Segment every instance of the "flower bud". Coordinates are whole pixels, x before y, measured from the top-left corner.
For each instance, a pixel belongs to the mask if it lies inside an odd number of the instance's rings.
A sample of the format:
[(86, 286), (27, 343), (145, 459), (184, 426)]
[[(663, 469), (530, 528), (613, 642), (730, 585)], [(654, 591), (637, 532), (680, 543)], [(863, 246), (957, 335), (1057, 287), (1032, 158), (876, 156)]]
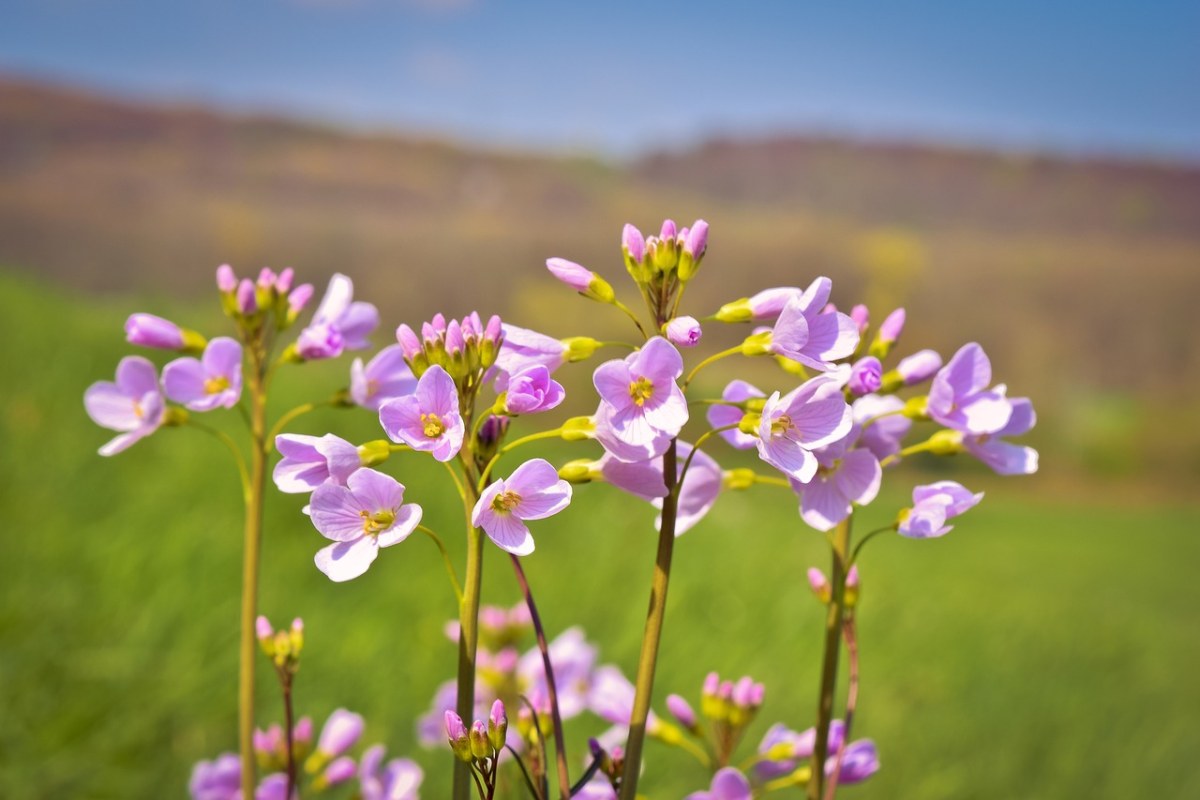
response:
[(268, 267), (263, 267), (260, 272), (256, 282), (256, 288), (267, 292), (273, 288), (277, 278), (276, 273)]
[(661, 227), (659, 239), (665, 242), (675, 239), (677, 234), (677, 228), (675, 222), (670, 219), (665, 219)]
[(595, 273), (576, 263), (562, 258), (551, 258), (546, 261), (546, 265), (550, 272), (559, 280), (581, 294), (600, 302), (611, 303), (615, 298), (615, 294), (610, 284)]
[(735, 468), (724, 473), (723, 478), (723, 487), (730, 490), (745, 490), (756, 484), (756, 474), (751, 468)]
[(851, 319), (855, 324), (861, 337), (869, 325), (869, 312), (868, 307), (862, 304), (857, 304), (851, 310), (849, 315)]
[(860, 579), (857, 565), (853, 565), (847, 574), (845, 582), (844, 601), (848, 608), (854, 608), (857, 604), (860, 594)]
[(666, 705), (668, 710), (682, 726), (690, 730), (697, 727), (697, 718), (695, 712), (687, 701), (681, 696), (677, 694), (669, 694), (666, 700)]
[(300, 654), (302, 650), (304, 642), (303, 631), (303, 622), (301, 618), (295, 618), (292, 623), (289, 633), (290, 645), (293, 659), (297, 658)]
[(357, 765), (354, 759), (348, 756), (342, 756), (333, 761), (316, 781), (317, 785), (322, 788), (337, 785), (353, 778), (357, 772)]
[(444, 721), (449, 743), (455, 756), (460, 760), (468, 762), (471, 760), (471, 747), (467, 730), (461, 718), (458, 714), (451, 710), (446, 710), (444, 714)]
[(567, 361), (572, 363), (585, 360), (593, 355), (601, 343), (594, 338), (578, 336), (580, 337), (568, 337), (561, 340), (566, 349), (564, 355)]
[(396, 331), (396, 337), (406, 361), (411, 362), (420, 355), (423, 354), (423, 346), (421, 341), (411, 327), (406, 324), (401, 324)]
[(933, 434), (928, 441), (930, 452), (936, 455), (954, 455), (964, 451), (962, 431), (944, 429)]
[(622, 233), (622, 248), (626, 257), (639, 264), (642, 261), (645, 254), (645, 240), (643, 235), (638, 228), (628, 223), (624, 225)]
[(594, 438), (596, 425), (590, 416), (569, 417), (562, 425), (560, 437), (566, 441), (579, 441)]
[(274, 636), (274, 631), (268, 619), (263, 615), (259, 615), (256, 620), (256, 636), (261, 642)]
[(857, 396), (868, 394), (879, 390), (882, 383), (882, 366), (878, 358), (870, 355), (861, 359), (853, 365), (848, 383), (848, 387), (851, 393)]
[(596, 461), (588, 459), (577, 459), (564, 464), (558, 471), (559, 478), (573, 484), (582, 484), (591, 482), (599, 478), (601, 474)]
[(458, 320), (451, 320), (447, 326), (445, 337), (445, 347), (449, 355), (453, 358), (457, 358), (462, 355), (464, 348), (464, 341), (460, 324)]
[(317, 747), (317, 751), (330, 758), (340, 755), (354, 745), (362, 735), (364, 724), (364, 720), (362, 716), (344, 709), (338, 709), (331, 713), (322, 730)]
[(276, 293), (281, 296), (286, 296), (291, 289), (294, 279), (294, 271), (292, 267), (287, 267), (280, 273), (275, 282), (274, 287)]
[(905, 386), (915, 385), (931, 378), (942, 367), (942, 359), (938, 353), (927, 348), (901, 360), (896, 369)]
[(818, 567), (812, 567), (807, 570), (808, 582), (815, 596), (824, 604), (828, 604), (831, 599), (831, 587), (824, 573)]
[(903, 330), (906, 319), (906, 313), (904, 308), (898, 308), (891, 312), (881, 325), (869, 349), (869, 353), (880, 358), (885, 358)]
[(489, 414), (480, 427), (478, 437), (480, 445), (485, 448), (494, 447), (503, 437), (509, 428), (510, 418), (504, 415)]
[(233, 293), (237, 288), (238, 284), (238, 280), (232, 268), (229, 264), (221, 264), (216, 271), (216, 283), (219, 291), (226, 294)]
[(124, 327), (127, 341), (131, 344), (158, 349), (175, 350), (184, 350), (184, 334), (182, 329), (174, 323), (161, 317), (145, 313), (135, 313), (128, 318)]
[(682, 245), (678, 270), (679, 279), (685, 282), (690, 280), (696, 273), (706, 251), (709, 225), (705, 220), (697, 220), (687, 232)]
[(258, 309), (255, 284), (245, 277), (239, 284), (237, 290), (237, 310), (244, 316), (250, 316), (256, 313)]
[(310, 301), (313, 296), (315, 290), (312, 284), (306, 283), (298, 286), (288, 294), (288, 314), (289, 322), (294, 321)]
[(663, 332), (668, 340), (678, 347), (693, 347), (700, 341), (702, 334), (700, 323), (694, 318), (689, 316), (675, 317), (663, 326)]
[(468, 735), (471, 755), (476, 759), (482, 760), (493, 756), (493, 751), (488, 736), (487, 729), (482, 721), (476, 720), (472, 725)]
[(497, 699), (493, 704), (490, 711), (487, 730), (489, 743), (494, 751), (498, 752), (504, 748), (508, 724), (505, 707), (501, 700)]
[(391, 443), (387, 439), (371, 440), (363, 444), (358, 447), (358, 451), (360, 462), (363, 467), (372, 467), (382, 463), (389, 458), (391, 451), (390, 447)]

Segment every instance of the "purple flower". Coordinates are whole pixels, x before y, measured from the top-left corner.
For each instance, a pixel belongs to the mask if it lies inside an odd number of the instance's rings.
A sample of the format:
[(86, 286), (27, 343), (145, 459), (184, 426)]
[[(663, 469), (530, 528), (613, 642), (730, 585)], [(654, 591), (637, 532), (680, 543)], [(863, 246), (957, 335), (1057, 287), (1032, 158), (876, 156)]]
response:
[[(707, 420), (712, 427), (716, 428), (739, 424), (744, 416), (743, 410), (735, 406), (723, 405), (712, 405), (707, 412)], [(762, 398), (766, 396), (761, 390), (745, 381), (739, 379), (730, 382), (722, 392), (722, 400), (734, 403), (740, 403), (753, 398)], [(737, 449), (749, 449), (755, 446), (758, 439), (735, 428), (721, 432), (720, 436)]]
[(832, 287), (831, 279), (820, 277), (814, 281), (801, 297), (789, 299), (771, 332), (770, 352), (787, 358), (819, 371), (827, 371), (834, 368), (833, 361), (853, 355), (860, 338), (857, 326), (848, 315), (832, 310), (825, 310)]
[(678, 347), (692, 347), (699, 343), (702, 335), (702, 330), (700, 324), (694, 317), (682, 316), (673, 319), (665, 325), (665, 335), (670, 342)]
[(199, 761), (193, 768), (189, 782), (189, 794), (193, 800), (233, 800), (240, 797), (240, 779), (241, 773), (239, 756), (232, 753), (226, 753), (211, 761)]
[(749, 782), (741, 771), (733, 767), (724, 767), (714, 774), (709, 791), (692, 792), (684, 800), (750, 800), (753, 796)]
[[(323, 772), (318, 780), (321, 785), (326, 787), (340, 784), (350, 780), (355, 777), (357, 770), (357, 764), (350, 756), (341, 756), (330, 763)], [(286, 787), (284, 792), (286, 796)]]
[(646, 461), (662, 455), (669, 446), (672, 436), (666, 433), (658, 432), (648, 441), (639, 443), (630, 443), (615, 429), (612, 419), (616, 410), (603, 399), (592, 419), (594, 429), (592, 434), (609, 455), (621, 461), (633, 463)]
[[(679, 536), (688, 531), (704, 517), (713, 506), (723, 486), (723, 473), (716, 461), (702, 450), (698, 450), (692, 458), (692, 462), (679, 488), (675, 534)], [(680, 441), (677, 446), (677, 471), (681, 472), (686, 459), (693, 451), (692, 446)], [(656, 459), (658, 475), (662, 474), (662, 457)], [(652, 504), (661, 510), (663, 503), (662, 499), (654, 499)]]
[(988, 390), (991, 379), (991, 366), (988, 358), (978, 343), (969, 343), (961, 348), (950, 361), (936, 375), (931, 386), (927, 406), (930, 417), (949, 428), (972, 434), (995, 434), (1007, 424), (1012, 413), (1011, 403), (1005, 398), (1003, 386)]
[(936, 351), (925, 349), (902, 359), (897, 366), (896, 371), (902, 379), (905, 386), (911, 386), (922, 382), (933, 376), (942, 366), (942, 359)]
[(445, 462), (454, 457), (461, 448), (464, 436), (464, 425), (459, 409), (458, 393), (453, 379), (440, 365), (432, 365), (420, 378), (412, 394), (386, 401), (381, 404), (379, 413), (383, 428), (393, 441), (405, 443), (415, 450), (431, 452), (435, 459)]
[(1014, 398), (1010, 400), (1012, 414), (1005, 426), (993, 434), (969, 435), (963, 437), (964, 447), (1000, 475), (1034, 474), (1038, 469), (1039, 455), (1035, 449), (1003, 441), (1002, 437), (1023, 435), (1033, 428), (1036, 422), (1036, 414), (1029, 398)]
[(473, 509), (472, 524), (483, 529), (494, 543), (503, 550), (519, 556), (528, 555), (534, 551), (534, 540), (525, 522), (549, 517), (564, 509), (570, 503), (572, 492), (570, 484), (558, 477), (557, 469), (541, 458), (528, 461), (520, 466), (506, 479), (498, 479), (486, 488)]
[(154, 365), (148, 360), (139, 356), (129, 356), (119, 361), (114, 382), (103, 381), (92, 384), (85, 393), (84, 402), (87, 413), (98, 425), (121, 433), (99, 449), (100, 456), (111, 456), (126, 449), (140, 439), (154, 432), (164, 421), (165, 403)]
[(242, 385), (242, 346), (236, 340), (226, 337), (218, 337), (209, 342), (200, 359), (188, 357), (176, 359), (165, 366), (163, 372), (163, 385), (168, 398), (194, 411), (204, 412), (220, 407), (231, 408), (240, 400)]
[(496, 378), (494, 387), (497, 392), (506, 391), (510, 378), (534, 365), (544, 366), (551, 374), (565, 362), (568, 348), (562, 341), (534, 331), (503, 323), (503, 343), (500, 348), (495, 361)]
[(900, 452), (902, 441), (912, 427), (912, 420), (898, 413), (904, 409), (906, 402), (893, 395), (868, 395), (853, 401), (852, 410), (854, 424), (861, 430), (859, 444), (869, 450), (880, 461)]
[(881, 483), (882, 471), (879, 462), (869, 449), (845, 450), (848, 438), (816, 452), (820, 467), (810, 482), (802, 484), (792, 479), (792, 488), (801, 499), (800, 514), (805, 523), (819, 531), (829, 531), (849, 516), (854, 504), (867, 505), (876, 497)]
[(608, 361), (598, 367), (593, 375), (593, 382), (600, 396), (613, 409), (609, 422), (618, 437), (628, 443), (638, 445), (649, 443), (661, 435), (676, 436), (688, 420), (688, 410), (684, 395), (675, 382), (683, 370), (682, 359), (675, 347), (662, 337), (653, 337), (639, 350), (625, 359)]
[(351, 474), (362, 466), (358, 447), (332, 434), (319, 437), (296, 434), (282, 434), (276, 437), (275, 446), (284, 458), (274, 467), (273, 478), (278, 490), (287, 493), (309, 493), (328, 482), (344, 485)]
[(794, 299), (798, 300), (803, 297), (804, 291), (797, 287), (777, 287), (761, 291), (748, 299), (750, 319), (754, 321), (764, 321), (777, 319), (787, 304)]
[(505, 401), (505, 412), (515, 415), (536, 413), (553, 409), (563, 402), (566, 393), (560, 383), (551, 379), (549, 370), (544, 365), (533, 365), (509, 377)]
[[(844, 751), (839, 776), (839, 783), (849, 785), (861, 782), (878, 772), (880, 766), (877, 749), (873, 741), (868, 739), (863, 739), (850, 743)], [(826, 774), (831, 774), (836, 766), (836, 758), (826, 762)]]
[[(588, 694), (588, 709), (612, 725), (629, 726), (635, 697), (635, 688), (618, 667), (611, 665), (604, 665), (595, 670), (592, 685)], [(657, 726), (657, 720), (652, 711), (647, 723), (648, 731), (652, 726), (650, 720)]]
[(841, 439), (849, 433), (852, 423), (852, 414), (836, 382), (819, 375), (781, 398), (777, 391), (765, 401), (759, 425), (759, 438), (756, 444), (761, 458), (800, 483), (808, 483), (816, 473), (819, 461), (811, 451)]
[(327, 538), (336, 543), (317, 552), (315, 559), (316, 566), (332, 580), (342, 582), (362, 575), (376, 558), (380, 548), (394, 545), (406, 539), (420, 522), (422, 511), (416, 504), (402, 505), (404, 486), (391, 477), (374, 470), (363, 468), (350, 475), (345, 486), (332, 483), (324, 483), (313, 492), (310, 505), (310, 514), (316, 528)]
[(894, 310), (888, 315), (880, 326), (878, 333), (878, 337), (881, 343), (890, 344), (894, 343), (899, 337), (904, 327), (906, 319), (906, 314), (905, 309), (901, 307)]
[(317, 751), (329, 759), (339, 756), (351, 748), (361, 737), (364, 727), (364, 720), (362, 715), (339, 708), (332, 712), (325, 724), (320, 735), (317, 746)]
[(897, 531), (904, 536), (918, 539), (939, 537), (949, 532), (954, 526), (944, 524), (949, 520), (976, 505), (984, 497), (983, 493), (972, 493), (954, 481), (941, 481), (933, 484), (915, 487), (913, 491), (913, 507), (904, 512)]
[(135, 313), (129, 317), (125, 325), (126, 340), (131, 344), (158, 349), (179, 350), (184, 348), (184, 335), (182, 329), (174, 323), (161, 317), (144, 313)]
[(585, 294), (589, 289), (595, 276), (593, 272), (578, 264), (562, 258), (551, 258), (546, 261), (547, 269), (560, 281), (576, 291)]
[[(755, 778), (760, 781), (767, 781), (790, 773), (796, 769), (800, 760), (811, 758), (815, 750), (816, 732), (815, 726), (798, 734), (781, 723), (777, 723), (768, 730), (758, 749), (759, 754), (764, 757), (754, 765)], [(828, 751), (835, 754), (845, 737), (845, 726), (841, 720), (832, 720), (829, 728)], [(828, 775), (832, 770), (832, 762), (827, 761), (826, 771)]]
[(404, 351), (399, 344), (385, 347), (364, 366), (361, 359), (356, 358), (351, 367), (351, 379), (350, 392), (355, 404), (377, 412), (384, 401), (410, 394), (416, 389), (417, 381), (409, 367), (405, 362)]
[(386, 749), (380, 744), (367, 749), (360, 760), (358, 771), (362, 800), (417, 800), (418, 796), (417, 792), (423, 780), (423, 771), (416, 763), (408, 759), (393, 759), (384, 766), (383, 761)]
[(301, 332), (296, 345), (298, 354), (307, 361), (336, 357), (346, 350), (364, 349), (370, 345), (366, 337), (377, 327), (379, 320), (377, 309), (372, 304), (364, 302), (353, 302), (353, 284), (350, 278), (341, 274), (334, 274), (325, 295), (315, 313), (312, 322)]
[(867, 356), (856, 362), (853, 366), (849, 377), (848, 386), (851, 393), (857, 396), (861, 396), (878, 391), (882, 382), (882, 365), (878, 358), (871, 356)]

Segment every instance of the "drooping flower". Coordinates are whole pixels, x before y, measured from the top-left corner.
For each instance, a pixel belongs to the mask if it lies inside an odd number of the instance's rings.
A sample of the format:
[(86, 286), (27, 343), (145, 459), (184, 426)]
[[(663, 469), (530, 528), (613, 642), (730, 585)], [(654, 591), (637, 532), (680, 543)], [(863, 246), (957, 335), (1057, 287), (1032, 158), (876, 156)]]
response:
[(702, 329), (700, 323), (694, 317), (682, 316), (673, 319), (665, 325), (665, 336), (673, 344), (678, 347), (692, 347), (698, 344), (702, 336)]
[(129, 356), (119, 361), (114, 382), (103, 381), (92, 384), (85, 393), (84, 402), (87, 413), (98, 425), (121, 433), (99, 449), (100, 456), (111, 456), (126, 449), (137, 441), (154, 432), (164, 421), (165, 403), (154, 365), (149, 360), (139, 356)]
[(685, 800), (750, 800), (753, 796), (750, 783), (742, 772), (734, 767), (724, 767), (716, 772), (712, 779), (709, 790), (705, 791), (694, 792), (686, 796)]
[(242, 345), (235, 340), (227, 337), (218, 337), (209, 342), (200, 359), (188, 357), (176, 359), (165, 366), (163, 372), (163, 385), (168, 398), (194, 411), (204, 412), (220, 407), (230, 408), (237, 404), (241, 396), (242, 384)]
[(898, 525), (898, 532), (903, 536), (920, 539), (940, 537), (952, 530), (954, 526), (945, 524), (950, 519), (961, 514), (981, 501), (983, 493), (973, 493), (954, 481), (941, 481), (928, 485), (914, 487), (912, 508), (901, 512), (901, 519)]
[(515, 415), (536, 413), (553, 409), (559, 405), (565, 397), (565, 392), (561, 384), (551, 378), (548, 369), (542, 365), (533, 365), (511, 376), (506, 391), (505, 412)]
[(159, 316), (146, 313), (135, 313), (129, 317), (125, 324), (126, 339), (131, 344), (158, 349), (175, 350), (183, 349), (185, 343), (183, 330), (176, 324)]
[(858, 326), (848, 315), (834, 310), (825, 310), (833, 286), (829, 278), (821, 277), (816, 279), (800, 297), (788, 299), (771, 332), (769, 351), (820, 371), (827, 371), (835, 368), (832, 362), (853, 355), (859, 340)]
[(496, 357), (495, 366), (496, 379), (493, 386), (497, 392), (505, 391), (512, 376), (518, 374), (535, 365), (544, 366), (551, 374), (567, 360), (568, 346), (563, 341), (534, 331), (505, 323), (502, 327), (503, 335), (503, 342)]
[(280, 434), (275, 441), (276, 448), (284, 458), (276, 464), (273, 473), (273, 480), (280, 491), (287, 493), (310, 493), (328, 481), (344, 486), (348, 477), (362, 466), (358, 447), (330, 433), (320, 437), (297, 434)]
[(420, 378), (412, 394), (386, 401), (381, 404), (379, 414), (384, 430), (393, 441), (405, 443), (415, 450), (431, 452), (435, 459), (445, 462), (454, 457), (461, 449), (465, 430), (459, 407), (458, 395), (454, 380), (441, 366), (433, 365)]
[(609, 421), (618, 437), (629, 443), (637, 445), (645, 444), (664, 434), (672, 437), (678, 434), (689, 417), (686, 401), (676, 381), (683, 371), (682, 359), (675, 347), (662, 337), (653, 337), (640, 350), (623, 359), (611, 360), (599, 366), (594, 373), (593, 382), (602, 399), (613, 409)]
[(472, 513), (472, 524), (483, 529), (494, 543), (503, 550), (519, 556), (527, 555), (533, 552), (535, 546), (533, 538), (525, 522), (549, 517), (564, 509), (570, 503), (572, 492), (570, 484), (558, 477), (557, 469), (541, 458), (528, 461), (520, 466), (506, 479), (498, 479), (486, 488), (477, 502)]
[(1006, 399), (1003, 385), (989, 390), (992, 375), (990, 361), (978, 343), (968, 343), (962, 347), (934, 377), (929, 394), (927, 408), (931, 418), (947, 427), (971, 434), (994, 434), (1006, 425), (1012, 413), (1012, 404)]
[(800, 483), (808, 483), (816, 473), (818, 462), (813, 450), (832, 443), (849, 433), (852, 423), (852, 414), (836, 381), (818, 375), (782, 397), (776, 391), (765, 401), (759, 425), (759, 438), (756, 444), (761, 458)]
[(296, 344), (298, 355), (307, 360), (325, 359), (338, 356), (345, 350), (359, 350), (369, 346), (368, 336), (379, 324), (378, 312), (374, 305), (364, 302), (353, 302), (353, 284), (350, 278), (339, 273), (332, 276), (329, 286), (310, 323), (301, 333)]
[(1003, 441), (1003, 437), (1024, 435), (1036, 425), (1036, 414), (1029, 398), (1012, 398), (1010, 402), (1012, 407), (1012, 415), (1004, 426), (993, 434), (965, 435), (963, 441), (964, 448), (1001, 475), (1033, 474), (1038, 470), (1039, 454), (1034, 448)]
[(876, 497), (881, 483), (882, 471), (879, 461), (869, 449), (848, 449), (857, 437), (853, 431), (846, 437), (815, 452), (819, 467), (812, 480), (803, 484), (792, 478), (792, 488), (800, 498), (800, 514), (805, 523), (819, 531), (829, 531), (852, 513), (854, 505), (867, 505)]
[[(733, 403), (741, 403), (751, 399), (766, 398), (765, 393), (746, 381), (738, 379), (730, 382), (722, 392), (721, 399)], [(707, 420), (714, 429), (739, 424), (745, 412), (739, 407), (728, 405), (712, 405), (707, 412)], [(736, 428), (720, 432), (720, 436), (736, 449), (749, 449), (755, 446), (758, 437), (744, 433)]]
[(410, 394), (416, 389), (417, 381), (405, 360), (403, 348), (397, 344), (383, 348), (365, 366), (360, 358), (356, 358), (352, 364), (350, 390), (351, 396), (357, 405), (377, 412), (384, 401)]
[(364, 467), (348, 477), (345, 487), (334, 483), (324, 483), (313, 492), (310, 506), (313, 523), (322, 534), (336, 543), (319, 551), (315, 558), (316, 566), (334, 581), (342, 582), (362, 575), (376, 558), (380, 548), (394, 545), (406, 539), (421, 521), (422, 509), (414, 504), (403, 505), (404, 486), (388, 475)]

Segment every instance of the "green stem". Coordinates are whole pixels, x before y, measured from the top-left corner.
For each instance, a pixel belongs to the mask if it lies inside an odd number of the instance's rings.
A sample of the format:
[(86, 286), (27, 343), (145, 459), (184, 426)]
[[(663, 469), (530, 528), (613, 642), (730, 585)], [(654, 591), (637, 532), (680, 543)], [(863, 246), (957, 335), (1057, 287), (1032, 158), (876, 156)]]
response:
[(331, 405), (327, 402), (311, 402), (303, 404), (292, 409), (281, 416), (274, 425), (267, 437), (267, 442), (268, 446), (273, 446), (276, 436), (281, 433), (286, 425), (295, 419), (322, 406)]
[(682, 388), (686, 390), (688, 386), (697, 374), (705, 367), (723, 358), (742, 353), (742, 345), (738, 345), (705, 358), (690, 371), (682, 384)]
[(832, 534), (831, 599), (828, 605), (825, 632), (824, 649), (814, 752), (811, 762), (813, 766), (812, 777), (807, 786), (807, 797), (811, 800), (821, 800), (824, 777), (824, 765), (828, 754), (829, 730), (831, 724), (845, 605), (844, 600), (847, 557), (850, 549), (852, 514), (838, 525)]
[(255, 629), (263, 515), (263, 504), (266, 464), (266, 394), (261, 353), (250, 347), (249, 384), (252, 447), (245, 503), (239, 680), (239, 742), (243, 797), (253, 797), (255, 784), (255, 759), (253, 747), (255, 708), (255, 671), (257, 651), (257, 641)]
[(755, 474), (754, 478), (754, 482), (758, 484), (774, 486), (790, 489), (792, 488), (790, 482), (785, 478), (769, 475)]
[(890, 525), (873, 530), (865, 535), (854, 548), (851, 555), (849, 563), (851, 566), (857, 561), (859, 554), (868, 541), (883, 533), (890, 532), (896, 530), (896, 525)]
[(440, 553), (457, 599), (460, 604), (462, 603), (464, 598), (462, 589), (457, 577), (453, 564), (443, 543), (439, 536), (431, 529), (423, 525), (418, 525), (416, 529), (427, 535), (434, 543), (437, 547)]
[(706, 431), (701, 435), (693, 445), (679, 472), (678, 485), (682, 485), (694, 457), (697, 452), (713, 437), (721, 433), (738, 428), (739, 424), (731, 424)]
[(283, 693), (285, 716), (286, 769), (287, 783), (285, 797), (291, 798), (295, 795), (296, 779), (296, 769), (294, 749), (294, 714), (292, 692), (292, 681), (291, 676), (281, 671), (280, 677)]
[(635, 686), (635, 696), (625, 757), (620, 800), (635, 800), (652, 692), (663, 625), (673, 552), (678, 498), (676, 492), (676, 459), (677, 441), (673, 439), (663, 457), (663, 477), (668, 493), (663, 502), (660, 530), (647, 617), (642, 643)]
[[(478, 638), (478, 620), (482, 574), (483, 548), (483, 533), (481, 529), (467, 525), (467, 558), (464, 590), (459, 613), (460, 627), (456, 711), (462, 719), (474, 718), (476, 661)], [(453, 790), (453, 800), (467, 800), (470, 794), (471, 766), (466, 762), (455, 759)], [(474, 494), (463, 498), (469, 518), (475, 499)]]
[(848, 659), (848, 688), (843, 732), (843, 736), (838, 748), (833, 769), (825, 794), (825, 800), (834, 800), (846, 749), (851, 737), (851, 728), (856, 710), (859, 686), (859, 664), (856, 628), (853, 611), (847, 611), (843, 629), (843, 634), (846, 646)]
[(210, 434), (223, 442), (233, 455), (239, 473), (244, 499), (248, 497), (250, 490), (250, 477), (243, 454), (233, 439), (228, 434), (189, 418), (187, 425)]
[(622, 302), (617, 299), (613, 299), (613, 305), (626, 314), (631, 319), (641, 335), (646, 339), (650, 338), (635, 313)]
[(544, 439), (561, 437), (563, 428), (559, 427), (551, 430), (530, 434), (517, 439), (502, 447), (498, 451), (487, 463), (480, 476), (477, 484), (476, 493), (482, 493), (494, 467), (501, 457), (516, 448), (525, 444)]

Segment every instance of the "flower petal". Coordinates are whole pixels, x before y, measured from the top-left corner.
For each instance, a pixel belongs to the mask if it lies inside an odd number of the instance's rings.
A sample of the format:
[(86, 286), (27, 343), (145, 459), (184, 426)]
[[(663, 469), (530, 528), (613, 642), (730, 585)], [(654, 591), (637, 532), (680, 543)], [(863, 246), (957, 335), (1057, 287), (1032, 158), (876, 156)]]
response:
[(373, 537), (363, 536), (355, 540), (339, 542), (324, 548), (317, 552), (314, 559), (316, 566), (334, 582), (343, 582), (361, 576), (369, 567), (377, 557), (379, 548)]

